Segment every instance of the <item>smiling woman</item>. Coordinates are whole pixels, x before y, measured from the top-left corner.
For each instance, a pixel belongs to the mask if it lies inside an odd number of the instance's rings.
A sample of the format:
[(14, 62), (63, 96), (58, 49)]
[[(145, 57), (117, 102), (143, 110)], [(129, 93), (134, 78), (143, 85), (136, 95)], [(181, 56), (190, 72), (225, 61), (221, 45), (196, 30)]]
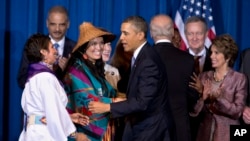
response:
[(90, 101), (101, 101), (105, 103), (111, 103), (113, 98), (116, 96), (116, 92), (114, 88), (105, 80), (104, 71), (104, 63), (102, 59), (102, 54), (104, 43), (114, 40), (114, 35), (108, 32), (101, 30), (90, 23), (85, 22), (80, 25), (80, 33), (77, 44), (73, 50), (73, 54), (69, 61), (68, 66), (66, 69), (67, 72), (64, 79), (65, 89), (68, 95), (69, 101), (67, 105), (67, 108), (70, 113), (81, 113), (90, 117), (90, 124), (87, 126), (77, 126), (77, 131), (81, 132), (86, 134), (91, 141), (110, 141), (111, 135), (107, 132), (108, 122), (110, 117), (110, 113), (96, 114), (93, 113), (89, 110), (88, 105)]
[(202, 115), (202, 122), (199, 129), (196, 141), (230, 141), (230, 125), (240, 125), (240, 117), (242, 114), (245, 105), (245, 101), (247, 94), (247, 80), (245, 75), (233, 70), (232, 68), (238, 52), (238, 48), (233, 38), (229, 35), (225, 34), (217, 37), (213, 40), (210, 48), (211, 52), (211, 57), (213, 70), (202, 73), (197, 77), (193, 77), (194, 83), (191, 82), (191, 87), (195, 88), (200, 94), (200, 98), (194, 108), (194, 112), (190, 113), (191, 116), (196, 116), (201, 113)]

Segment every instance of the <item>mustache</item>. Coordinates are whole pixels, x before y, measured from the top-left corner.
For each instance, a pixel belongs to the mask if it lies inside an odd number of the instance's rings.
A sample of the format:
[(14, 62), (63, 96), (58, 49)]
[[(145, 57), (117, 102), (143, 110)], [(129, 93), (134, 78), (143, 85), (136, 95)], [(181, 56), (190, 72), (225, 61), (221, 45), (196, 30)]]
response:
[(63, 33), (59, 31), (56, 31), (52, 33), (58, 34), (62, 34)]

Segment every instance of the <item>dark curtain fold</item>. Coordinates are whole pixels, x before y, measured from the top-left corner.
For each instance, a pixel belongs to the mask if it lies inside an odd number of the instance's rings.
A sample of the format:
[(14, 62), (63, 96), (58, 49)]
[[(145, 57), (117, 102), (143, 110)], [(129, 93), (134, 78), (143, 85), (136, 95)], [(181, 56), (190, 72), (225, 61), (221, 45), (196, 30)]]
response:
[[(120, 25), (123, 19), (131, 15), (139, 15), (145, 18), (149, 22), (152, 16), (156, 14), (163, 13), (167, 14), (174, 18), (176, 11), (179, 7), (181, 0), (42, 0), (2, 0), (0, 7), (0, 79), (0, 140), (5, 141), (17, 141), (22, 128), (22, 121), (21, 98), (22, 90), (18, 87), (16, 78), (20, 62), (25, 41), (31, 35), (38, 32), (47, 34), (46, 22), (47, 12), (51, 6), (58, 5), (63, 5), (69, 10), (70, 20), (70, 27), (67, 33), (67, 36), (77, 41), (79, 31), (78, 30), (80, 24), (84, 21), (92, 22), (93, 24), (107, 29), (115, 34), (119, 37), (120, 33)], [(250, 42), (249, 38), (250, 30), (249, 26), (250, 22), (249, 14), (250, 1), (246, 0), (239, 1), (233, 0), (211, 0), (213, 10), (214, 22), (217, 35), (225, 33), (231, 34), (237, 42), (240, 51), (250, 47)], [(152, 40), (148, 34), (148, 39), (152, 44)], [(114, 47), (118, 38), (112, 44)]]

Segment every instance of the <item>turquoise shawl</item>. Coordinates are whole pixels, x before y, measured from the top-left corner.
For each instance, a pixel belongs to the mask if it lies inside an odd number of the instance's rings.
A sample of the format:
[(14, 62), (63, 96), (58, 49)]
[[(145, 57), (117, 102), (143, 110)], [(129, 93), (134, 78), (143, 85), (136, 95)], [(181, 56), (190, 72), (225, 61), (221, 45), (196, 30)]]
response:
[(111, 97), (115, 97), (116, 93), (115, 89), (112, 88), (112, 87), (105, 79), (101, 78), (105, 83), (107, 87), (108, 91), (103, 91), (102, 86), (102, 85), (95, 77), (91, 72), (84, 62), (82, 60), (78, 59), (69, 69), (66, 74), (65, 79), (64, 77), (65, 90), (68, 96), (69, 101), (67, 105), (67, 110), (71, 113), (77, 112), (89, 116), (90, 120), (90, 124), (88, 126), (84, 126), (76, 125), (77, 129), (78, 132), (82, 132), (88, 136), (91, 140), (92, 141), (101, 141), (104, 134), (107, 128), (108, 123), (110, 114), (109, 113), (99, 114), (92, 114), (88, 109), (88, 105), (90, 101), (101, 101), (105, 103), (111, 103), (112, 101)]

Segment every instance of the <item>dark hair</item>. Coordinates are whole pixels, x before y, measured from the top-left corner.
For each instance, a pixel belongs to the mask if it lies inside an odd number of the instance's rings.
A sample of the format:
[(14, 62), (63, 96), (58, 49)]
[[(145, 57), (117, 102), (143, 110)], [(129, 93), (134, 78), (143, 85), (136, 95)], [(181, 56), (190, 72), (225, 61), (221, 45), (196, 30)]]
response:
[(145, 38), (146, 38), (148, 29), (147, 23), (144, 18), (143, 18), (140, 16), (131, 16), (127, 18), (122, 22), (125, 23), (130, 23), (135, 27), (135, 31), (136, 30), (139, 32), (143, 32), (145, 34)]
[(199, 16), (192, 16), (188, 18), (187, 19), (185, 22), (185, 31), (186, 33), (186, 28), (187, 24), (192, 23), (198, 22), (202, 22), (203, 23), (205, 32), (208, 30), (207, 22), (206, 21), (203, 17)]
[[(77, 61), (75, 60), (80, 60), (84, 62), (84, 64), (88, 67), (90, 71), (94, 76), (102, 85), (103, 90), (107, 92), (107, 87), (104, 80), (105, 80), (104, 67), (105, 63), (103, 62), (102, 58), (96, 60), (95, 64), (93, 64), (90, 60), (86, 59), (83, 58), (83, 55), (86, 51), (88, 47), (88, 43), (90, 42), (87, 42), (79, 47), (76, 51), (72, 53), (71, 58), (70, 58), (66, 69), (70, 69), (68, 68), (75, 65), (73, 64)], [(81, 69), (81, 71), (85, 71), (83, 70)]]
[(50, 38), (48, 36), (38, 33), (36, 34), (35, 34), (30, 37), (27, 40), (25, 44), (25, 46), (24, 50), (28, 60), (29, 60), (30, 63), (35, 63), (41, 61), (42, 61), (43, 57), (44, 56), (40, 53), (40, 49), (41, 50), (43, 49), (48, 50), (48, 46), (50, 41)]
[(130, 68), (131, 59), (133, 55), (133, 53), (131, 52), (125, 52), (122, 44), (120, 40), (119, 40), (116, 45), (114, 53), (112, 57), (111, 56), (110, 64), (115, 67), (119, 69), (118, 70), (126, 71), (126, 70)]
[(174, 36), (172, 38), (172, 43), (173, 43), (175, 47), (180, 48), (181, 40), (182, 39), (179, 31), (178, 28), (174, 28)]
[(238, 54), (238, 48), (235, 42), (232, 37), (228, 34), (224, 34), (219, 36), (218, 36), (214, 39), (212, 41), (212, 45), (210, 46), (213, 46), (220, 52), (224, 55), (225, 59), (229, 59), (228, 65), (230, 66), (228, 67), (233, 67), (233, 66)]
[(122, 44), (120, 40), (119, 40), (116, 45), (116, 47), (113, 56), (112, 55), (110, 64), (118, 69), (120, 75), (120, 79), (117, 84), (117, 89), (119, 92), (126, 93), (128, 82), (130, 74), (130, 70), (131, 70), (130, 66), (132, 55), (133, 57), (133, 52), (128, 52), (124, 51), (123, 45)]
[(68, 12), (66, 8), (62, 6), (55, 6), (51, 7), (48, 13), (47, 18), (48, 19), (51, 13), (59, 13), (63, 14), (68, 18), (65, 20), (69, 21), (69, 17), (68, 19), (69, 15), (68, 17)]

